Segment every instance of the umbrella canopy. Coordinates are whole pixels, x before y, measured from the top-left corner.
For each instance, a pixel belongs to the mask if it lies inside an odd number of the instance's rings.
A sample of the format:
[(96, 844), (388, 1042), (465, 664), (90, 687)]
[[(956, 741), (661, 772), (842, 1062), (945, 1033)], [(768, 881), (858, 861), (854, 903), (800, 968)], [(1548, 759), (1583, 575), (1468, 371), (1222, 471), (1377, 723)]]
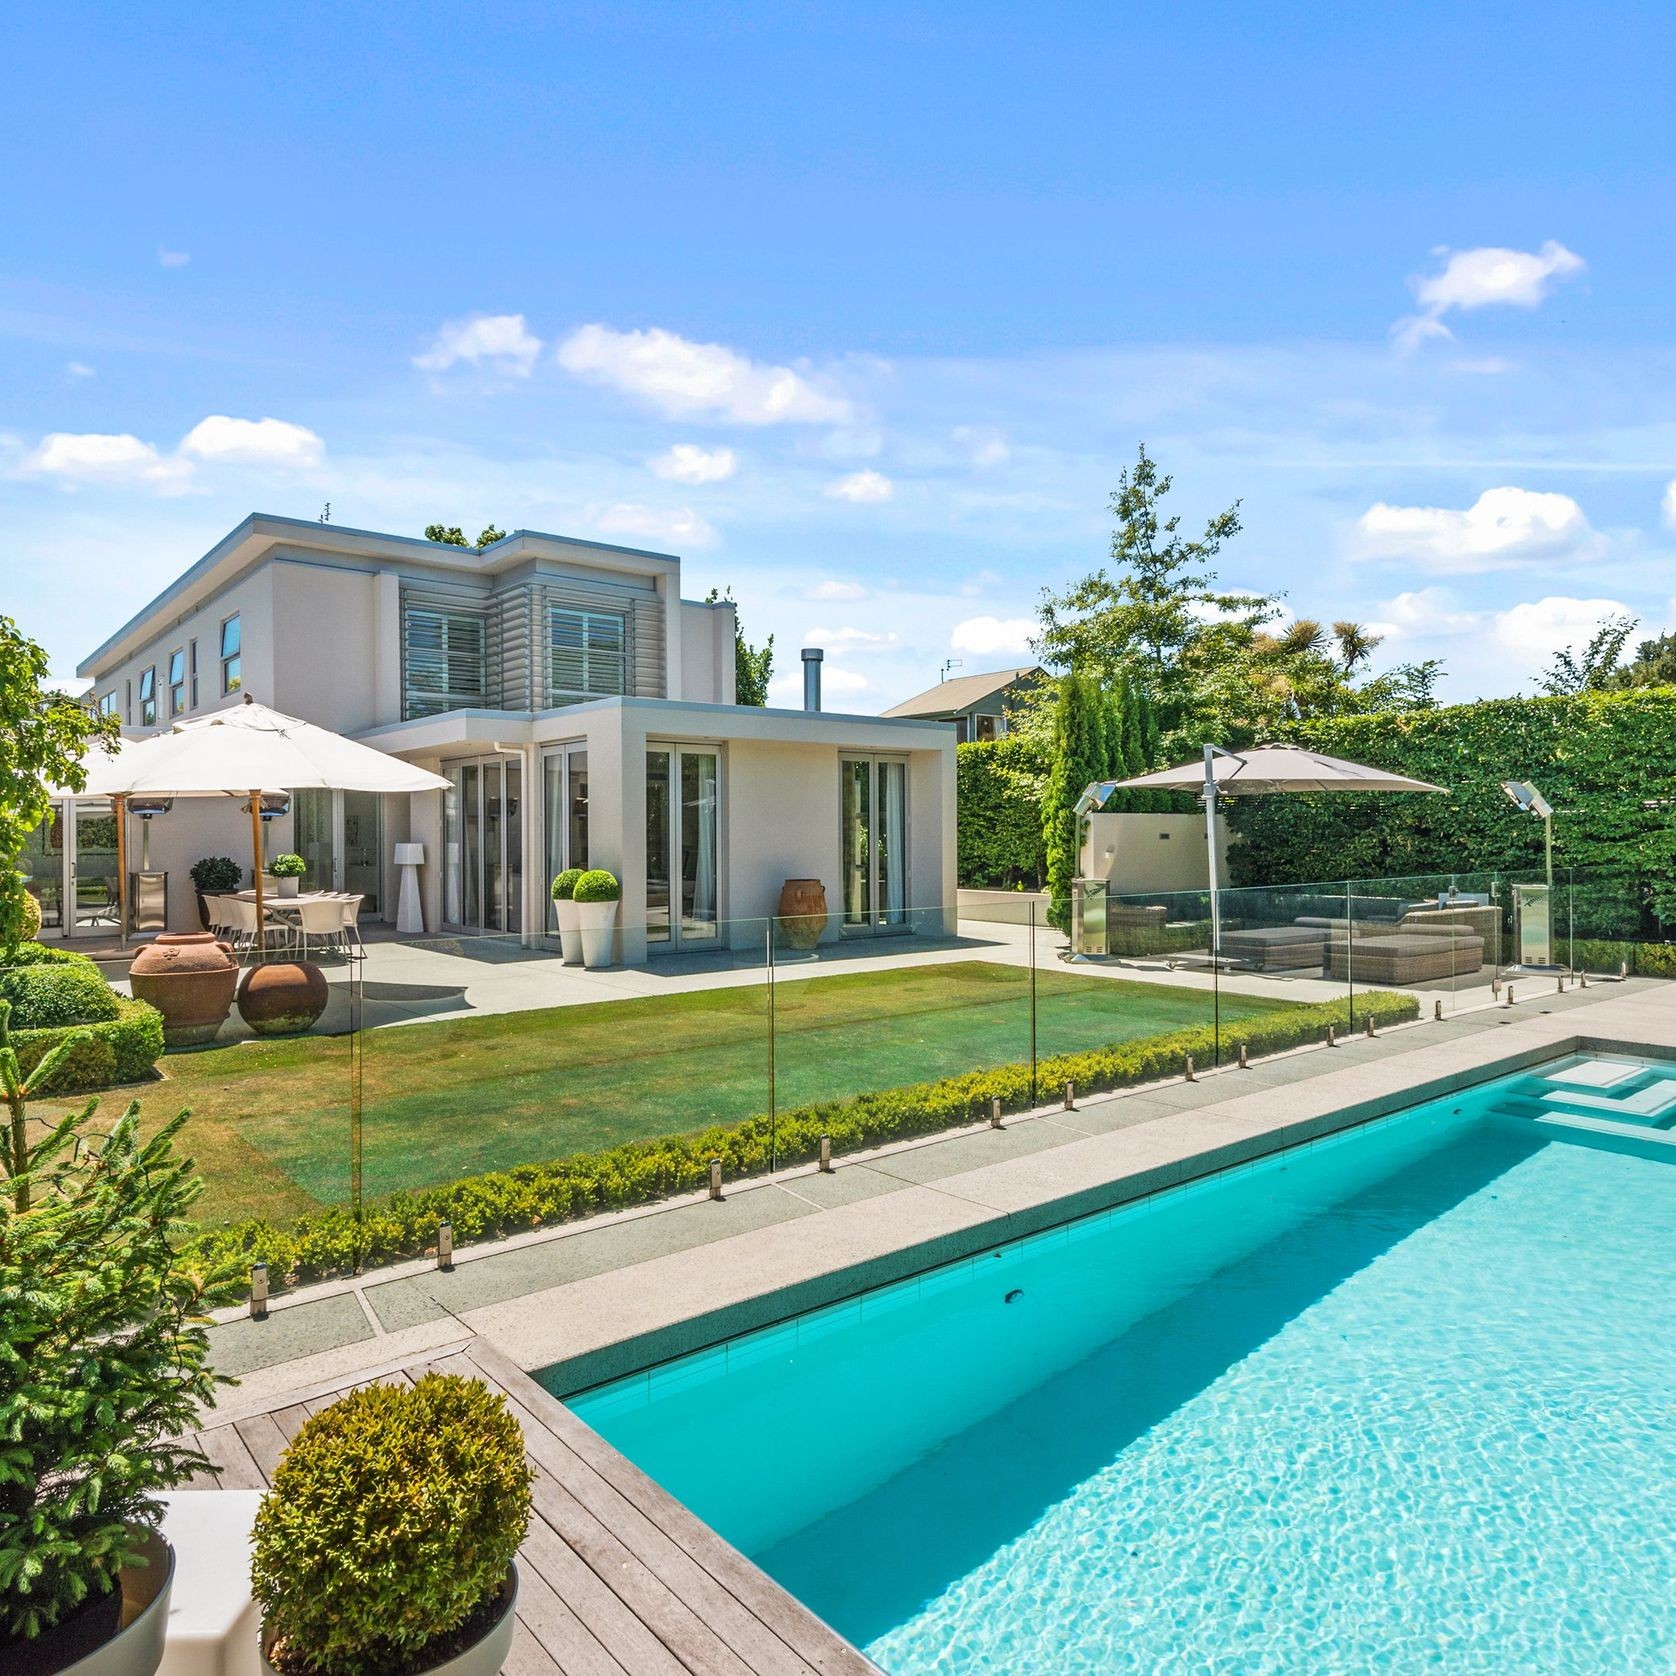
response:
[(447, 789), (442, 777), (310, 723), (249, 701), (213, 715), (177, 723), (169, 732), (125, 745), (114, 757), (95, 750), (89, 757), (86, 796), (144, 794), (161, 797), (220, 795), (249, 796), (253, 789), (327, 789), (398, 794)]
[[(1211, 767), (1217, 792), (1220, 796), (1326, 792), (1399, 792), (1438, 793), (1446, 788), (1292, 745), (1266, 744), (1245, 751), (1215, 754)], [(1109, 784), (1109, 789), (1131, 788), (1203, 791), (1207, 770), (1205, 762), (1196, 759), (1172, 768)]]

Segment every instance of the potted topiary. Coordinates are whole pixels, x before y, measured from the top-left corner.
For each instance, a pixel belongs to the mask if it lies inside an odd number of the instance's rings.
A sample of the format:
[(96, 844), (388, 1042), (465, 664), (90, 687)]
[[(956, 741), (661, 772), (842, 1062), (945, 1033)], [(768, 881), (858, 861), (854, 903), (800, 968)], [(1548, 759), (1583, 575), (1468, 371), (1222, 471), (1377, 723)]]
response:
[(266, 1671), (291, 1676), (494, 1676), (509, 1654), (517, 1590), (515, 1556), (528, 1524), (532, 1480), (520, 1428), (502, 1397), (475, 1379), (430, 1373), (411, 1387), (372, 1385), (353, 1392), (302, 1425), (285, 1453), (255, 1519), (252, 1592), (263, 1609), (262, 1654)]
[(274, 856), (269, 863), (269, 871), (278, 881), (278, 891), (281, 896), (294, 897), (298, 894), (301, 879), (306, 875), (308, 864), (301, 855), (288, 852)]
[(199, 915), (202, 927), (205, 931), (211, 930), (205, 896), (236, 892), (242, 884), (243, 872), (238, 863), (231, 858), (223, 856), (208, 856), (200, 859), (193, 864), (189, 871), (196, 895)]
[(584, 965), (590, 969), (609, 966), (613, 961), (615, 930), (621, 890), (618, 879), (606, 869), (592, 869), (581, 873), (573, 886), (573, 899), (577, 910)]
[(0, 1617), (0, 1669), (8, 1676), (152, 1676), (161, 1659), (173, 1571), (173, 1554), (158, 1530), (163, 1511), (156, 1497), (209, 1463), (178, 1439), (197, 1424), (219, 1381), (207, 1366), (206, 1312), (236, 1299), (236, 1286), (223, 1272), (209, 1273), (176, 1250), (182, 1219), (202, 1188), (190, 1162), (173, 1151), (185, 1113), (144, 1139), (134, 1104), (103, 1134), (94, 1129), (97, 1101), (64, 1118), (31, 1145), (23, 1118), (25, 1097), (49, 1089), (56, 1069), (87, 1037), (73, 1035), (47, 1055), (25, 1082), (8, 1036), (10, 1005), (0, 1001), (0, 1075), (13, 1121), (0, 1147)]
[(582, 964), (582, 953), (579, 914), (573, 895), (575, 884), (583, 873), (582, 869), (572, 867), (560, 872), (552, 881), (551, 896), (554, 903), (563, 961), (568, 964)]

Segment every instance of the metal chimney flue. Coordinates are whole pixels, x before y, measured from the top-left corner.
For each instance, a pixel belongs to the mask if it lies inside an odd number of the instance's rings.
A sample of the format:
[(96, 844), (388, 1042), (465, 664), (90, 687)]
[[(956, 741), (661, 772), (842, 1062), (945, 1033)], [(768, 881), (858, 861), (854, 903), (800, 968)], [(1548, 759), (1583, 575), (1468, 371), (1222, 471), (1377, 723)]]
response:
[(822, 709), (821, 672), (824, 653), (821, 648), (805, 647), (800, 651), (803, 665), (804, 711), (814, 713)]

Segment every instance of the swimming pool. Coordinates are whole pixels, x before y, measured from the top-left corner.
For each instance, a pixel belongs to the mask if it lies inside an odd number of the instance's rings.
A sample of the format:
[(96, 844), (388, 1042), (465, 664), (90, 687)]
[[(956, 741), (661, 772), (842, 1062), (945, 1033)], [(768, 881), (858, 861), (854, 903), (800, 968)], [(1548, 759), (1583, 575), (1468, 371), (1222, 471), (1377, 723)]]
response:
[(1671, 1418), (1675, 1383), (1676, 1069), (1599, 1055), (1542, 1067), (983, 1254), (569, 1399), (579, 1415), (895, 1676), (1092, 1676), (1118, 1672), (1631, 1672), (1676, 1665), (1676, 1457)]

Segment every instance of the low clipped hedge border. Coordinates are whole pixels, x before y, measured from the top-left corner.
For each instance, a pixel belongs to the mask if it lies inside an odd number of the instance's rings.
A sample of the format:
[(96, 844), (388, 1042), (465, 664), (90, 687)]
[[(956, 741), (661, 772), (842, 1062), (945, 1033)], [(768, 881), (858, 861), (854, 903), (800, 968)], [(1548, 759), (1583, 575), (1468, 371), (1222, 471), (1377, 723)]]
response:
[(84, 1032), (88, 1038), (72, 1050), (53, 1078), (48, 1094), (89, 1091), (147, 1079), (164, 1050), (162, 1015), (150, 1004), (116, 995), (114, 1019), (49, 1028), (12, 1030), (10, 1038), (25, 1079), (52, 1048), (69, 1035)]
[[(1005, 1111), (1025, 1109), (1032, 1093), (1028, 1063), (1012, 1065), (796, 1109), (771, 1124), (766, 1114), (689, 1134), (638, 1141), (607, 1150), (470, 1177), (447, 1185), (395, 1194), (365, 1206), (360, 1230), (350, 1206), (332, 1206), (283, 1226), (256, 1220), (196, 1234), (189, 1243), (192, 1254), (205, 1263), (267, 1263), (271, 1285), (301, 1282), (352, 1271), (358, 1259), (372, 1266), (424, 1255), (433, 1247), (438, 1221), (450, 1220), (457, 1242), (470, 1243), (698, 1190), (708, 1181), (710, 1159), (719, 1158), (729, 1179), (766, 1172), (774, 1156), (780, 1168), (816, 1159), (822, 1134), (830, 1135), (835, 1152), (851, 1151), (979, 1121), (998, 1095)], [(1073, 1081), (1080, 1091), (1099, 1092), (1180, 1074), (1186, 1055), (1209, 1067), (1217, 1049), (1212, 1029), (1201, 1026), (1104, 1048), (1049, 1057), (1038, 1063), (1038, 1086), (1045, 1091)], [(1251, 1055), (1272, 1054), (1324, 1039), (1329, 1023), (1346, 1030), (1370, 1018), (1380, 1025), (1416, 1019), (1420, 1002), (1412, 995), (1370, 990), (1350, 1000), (1302, 1004), (1243, 1021), (1222, 1035), (1225, 1053), (1243, 1041)]]
[(118, 1015), (118, 998), (94, 963), (76, 955), (68, 961), (47, 960), (0, 968), (0, 999), (11, 1003), (13, 1026), (18, 1029), (42, 1029), (115, 1020)]
[(1555, 953), (1568, 950), (1571, 964), (1575, 969), (1587, 972), (1616, 973), (1626, 964), (1631, 975), (1676, 978), (1676, 944), (1670, 943), (1578, 938), (1572, 942), (1557, 937)]

